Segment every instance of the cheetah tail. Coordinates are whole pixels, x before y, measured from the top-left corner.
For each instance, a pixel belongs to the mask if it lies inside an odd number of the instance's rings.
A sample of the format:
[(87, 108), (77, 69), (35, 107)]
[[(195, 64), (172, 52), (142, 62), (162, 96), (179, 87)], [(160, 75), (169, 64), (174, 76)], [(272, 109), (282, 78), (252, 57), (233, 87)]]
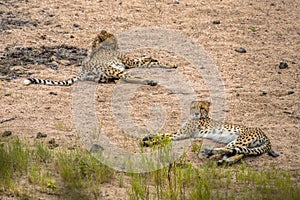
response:
[(28, 78), (24, 80), (24, 85), (37, 84), (41, 84), (55, 86), (59, 85), (60, 86), (69, 86), (73, 84), (75, 84), (73, 83), (79, 80), (79, 78), (77, 77), (73, 77), (75, 78), (72, 78), (68, 80), (62, 81), (58, 81), (46, 80), (34, 78)]
[(274, 151), (271, 149), (268, 151), (268, 155), (273, 157), (277, 157), (280, 155), (278, 154)]

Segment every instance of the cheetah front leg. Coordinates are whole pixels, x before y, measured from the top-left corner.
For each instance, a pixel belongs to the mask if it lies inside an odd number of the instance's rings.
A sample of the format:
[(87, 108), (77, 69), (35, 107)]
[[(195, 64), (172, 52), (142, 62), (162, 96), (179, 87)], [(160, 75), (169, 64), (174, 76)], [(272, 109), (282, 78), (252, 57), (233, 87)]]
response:
[[(226, 164), (231, 165), (237, 162), (245, 156), (244, 154), (234, 154), (234, 150), (231, 148), (225, 147), (223, 148), (206, 149), (202, 151), (201, 150), (202, 155), (204, 154), (205, 155), (210, 159), (218, 160), (217, 163), (219, 165)], [(232, 155), (233, 154), (235, 155)]]
[[(207, 149), (209, 148), (202, 149), (200, 153), (205, 157), (209, 157), (213, 156), (215, 157), (213, 158), (217, 158), (219, 154), (220, 158), (221, 157), (224, 155), (232, 152), (232, 150), (235, 146), (236, 141), (234, 141), (236, 140), (232, 141), (225, 146), (226, 147), (217, 148)], [(213, 155), (217, 155), (215, 156)]]
[(226, 164), (231, 165), (237, 162), (242, 159), (245, 155), (243, 154), (236, 154), (236, 155), (229, 157), (225, 156), (227, 155), (223, 156), (223, 158), (216, 163), (219, 165), (221, 165)]
[(122, 79), (122, 80), (128, 83), (140, 84), (145, 85), (156, 86), (157, 84), (158, 83), (152, 80), (148, 80), (136, 77), (128, 77), (124, 79)]
[(204, 157), (214, 160), (218, 160), (222, 158), (223, 156), (223, 159), (225, 155), (230, 155), (232, 151), (231, 149), (224, 147), (222, 148), (217, 148), (209, 149), (205, 148), (207, 149), (202, 149), (198, 156), (199, 158)]
[(124, 81), (128, 83), (140, 84), (145, 85), (156, 86), (157, 84), (158, 83), (152, 80), (149, 80), (138, 77), (133, 77), (129, 75), (125, 74), (127, 73), (121, 73), (123, 74), (119, 74), (119, 78)]

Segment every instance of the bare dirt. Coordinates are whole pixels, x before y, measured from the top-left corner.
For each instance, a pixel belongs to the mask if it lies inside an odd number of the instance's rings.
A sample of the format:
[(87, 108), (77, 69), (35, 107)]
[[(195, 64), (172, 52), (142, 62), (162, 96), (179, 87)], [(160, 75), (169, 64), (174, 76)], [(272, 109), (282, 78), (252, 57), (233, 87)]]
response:
[[(273, 165), (278, 169), (300, 172), (300, 139), (299, 135), (300, 109), (299, 93), (300, 69), (300, 2), (295, 0), (251, 1), (188, 1), (157, 0), (141, 1), (74, 1), (53, 1), (5, 0), (0, 3), (0, 100), (1, 104), (0, 115), (0, 132), (8, 131), (25, 141), (34, 142), (39, 139), (47, 142), (53, 138), (60, 147), (76, 147), (79, 142), (73, 121), (72, 104), (73, 87), (54, 87), (39, 85), (23, 86), (24, 77), (32, 77), (57, 80), (63, 80), (74, 76), (80, 69), (80, 65), (86, 56), (93, 38), (103, 29), (116, 34), (129, 30), (144, 27), (157, 27), (176, 30), (188, 36), (193, 41), (201, 45), (217, 66), (226, 88), (226, 107), (222, 109), (226, 114), (226, 121), (264, 129), (271, 141), (273, 150), (281, 155), (276, 159), (265, 155), (245, 159), (246, 165), (260, 169)], [(149, 107), (158, 103), (166, 109), (166, 123), (163, 131), (172, 131), (181, 126), (177, 116), (180, 112), (178, 99), (168, 89), (161, 86), (142, 86), (133, 95), (130, 102), (134, 122), (140, 125), (146, 125), (150, 117)], [(132, 152), (139, 152), (138, 138), (129, 137), (117, 126), (111, 113), (111, 105), (115, 84), (98, 84), (95, 98), (98, 121), (108, 134), (107, 136), (113, 144)], [(144, 49), (139, 52), (129, 52), (133, 55), (147, 54), (164, 61), (178, 64), (177, 70), (189, 81), (196, 94), (198, 100), (210, 100), (209, 92), (201, 75), (196, 72), (194, 67), (180, 55), (165, 51)], [(127, 191), (123, 188), (119, 189), (116, 183), (102, 187), (107, 199), (114, 199)], [(193, 162), (200, 167), (202, 161), (194, 155), (190, 155)], [(36, 139), (37, 132), (48, 134), (46, 138)], [(240, 53), (234, 50), (244, 48), (247, 53)], [(287, 66), (279, 66), (281, 62), (286, 62)]]

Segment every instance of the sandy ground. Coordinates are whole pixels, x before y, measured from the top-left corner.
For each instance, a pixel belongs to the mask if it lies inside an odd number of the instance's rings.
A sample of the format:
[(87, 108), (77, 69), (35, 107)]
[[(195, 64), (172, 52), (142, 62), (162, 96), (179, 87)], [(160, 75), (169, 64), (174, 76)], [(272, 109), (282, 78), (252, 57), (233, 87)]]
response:
[[(221, 109), (226, 115), (226, 121), (263, 129), (271, 140), (273, 149), (281, 155), (277, 158), (272, 158), (266, 155), (244, 159), (246, 164), (253, 167), (262, 168), (274, 165), (278, 169), (300, 171), (299, 151), (299, 131), (300, 109), (299, 94), (300, 66), (300, 2), (295, 0), (275, 1), (196, 1), (149, 0), (144, 2), (129, 1), (72, 1), (68, 0), (62, 1), (54, 0), (49, 3), (45, 1), (11, 1), (5, 0), (0, 3), (0, 76), (1, 80), (0, 85), (0, 132), (7, 130), (26, 141), (35, 142), (38, 132), (47, 133), (46, 142), (54, 137), (59, 146), (72, 147), (78, 145), (78, 137), (73, 120), (72, 99), (75, 86), (67, 87), (52, 87), (40, 85), (23, 86), (24, 77), (31, 77), (63, 80), (71, 77), (80, 71), (80, 64), (86, 56), (94, 36), (103, 29), (118, 35), (130, 30), (150, 27), (175, 30), (183, 34), (193, 42), (202, 46), (208, 56), (212, 58), (225, 85), (226, 106)], [(180, 99), (169, 89), (161, 85), (154, 87), (142, 86), (130, 96), (129, 106), (130, 116), (134, 123), (142, 127), (148, 124), (151, 117), (151, 107), (158, 104), (164, 108), (166, 116), (163, 131), (174, 131), (181, 125), (180, 116), (189, 112), (180, 108)], [(113, 144), (130, 152), (139, 152), (138, 138), (127, 134), (117, 125), (116, 118), (111, 113), (112, 98), (118, 85), (112, 84), (98, 84), (95, 96), (96, 115), (101, 126), (105, 128), (105, 134)], [(204, 80), (205, 75), (199, 74), (194, 66), (181, 55), (168, 51), (156, 49), (139, 49), (128, 53), (134, 56), (146, 54), (164, 61), (178, 64), (177, 72), (187, 79), (198, 100), (210, 100), (210, 92)], [(115, 191), (119, 191), (116, 185), (107, 185), (108, 198), (113, 198)], [(159, 78), (159, 74), (172, 73), (156, 68), (154, 72)], [(196, 156), (190, 155), (196, 166), (202, 164)], [(280, 61), (287, 63), (288, 67), (283, 69), (279, 68)], [(247, 53), (239, 53), (234, 50), (243, 47)], [(142, 133), (138, 137), (143, 137), (147, 133)], [(138, 73), (132, 70), (133, 74)]]

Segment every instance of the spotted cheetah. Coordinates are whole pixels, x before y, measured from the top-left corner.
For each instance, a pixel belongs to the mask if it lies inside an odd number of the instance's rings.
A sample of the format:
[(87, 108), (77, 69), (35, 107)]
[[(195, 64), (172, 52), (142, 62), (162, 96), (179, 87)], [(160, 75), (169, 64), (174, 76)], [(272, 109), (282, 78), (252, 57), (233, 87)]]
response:
[(91, 51), (86, 59), (83, 63), (81, 73), (76, 77), (63, 81), (59, 81), (45, 80), (34, 78), (27, 78), (24, 82), (25, 85), (34, 84), (57, 85), (68, 86), (73, 84), (77, 81), (93, 81), (98, 83), (102, 83), (115, 82), (121, 79), (129, 83), (135, 83), (154, 86), (158, 84), (154, 81), (130, 76), (125, 71), (125, 69), (146, 66), (155, 66), (163, 68), (176, 68), (176, 65), (166, 64), (162, 63), (157, 60), (150, 57), (142, 57), (137, 59), (133, 59), (118, 51), (117, 39), (114, 35), (104, 30), (102, 30), (96, 37), (93, 42)]
[(142, 143), (143, 146), (151, 146), (157, 143), (164, 138), (169, 138), (172, 140), (179, 140), (191, 138), (206, 138), (218, 142), (227, 144), (225, 147), (209, 149), (204, 149), (201, 151), (202, 155), (213, 158), (217, 158), (219, 165), (224, 163), (233, 164), (237, 162), (245, 156), (252, 155), (260, 155), (266, 152), (271, 156), (275, 157), (279, 156), (271, 148), (270, 141), (261, 129), (257, 128), (249, 128), (242, 125), (237, 125), (215, 121), (208, 117), (210, 103), (205, 101), (192, 101), (190, 108), (190, 118), (177, 132), (155, 136), (151, 135), (143, 138)]

